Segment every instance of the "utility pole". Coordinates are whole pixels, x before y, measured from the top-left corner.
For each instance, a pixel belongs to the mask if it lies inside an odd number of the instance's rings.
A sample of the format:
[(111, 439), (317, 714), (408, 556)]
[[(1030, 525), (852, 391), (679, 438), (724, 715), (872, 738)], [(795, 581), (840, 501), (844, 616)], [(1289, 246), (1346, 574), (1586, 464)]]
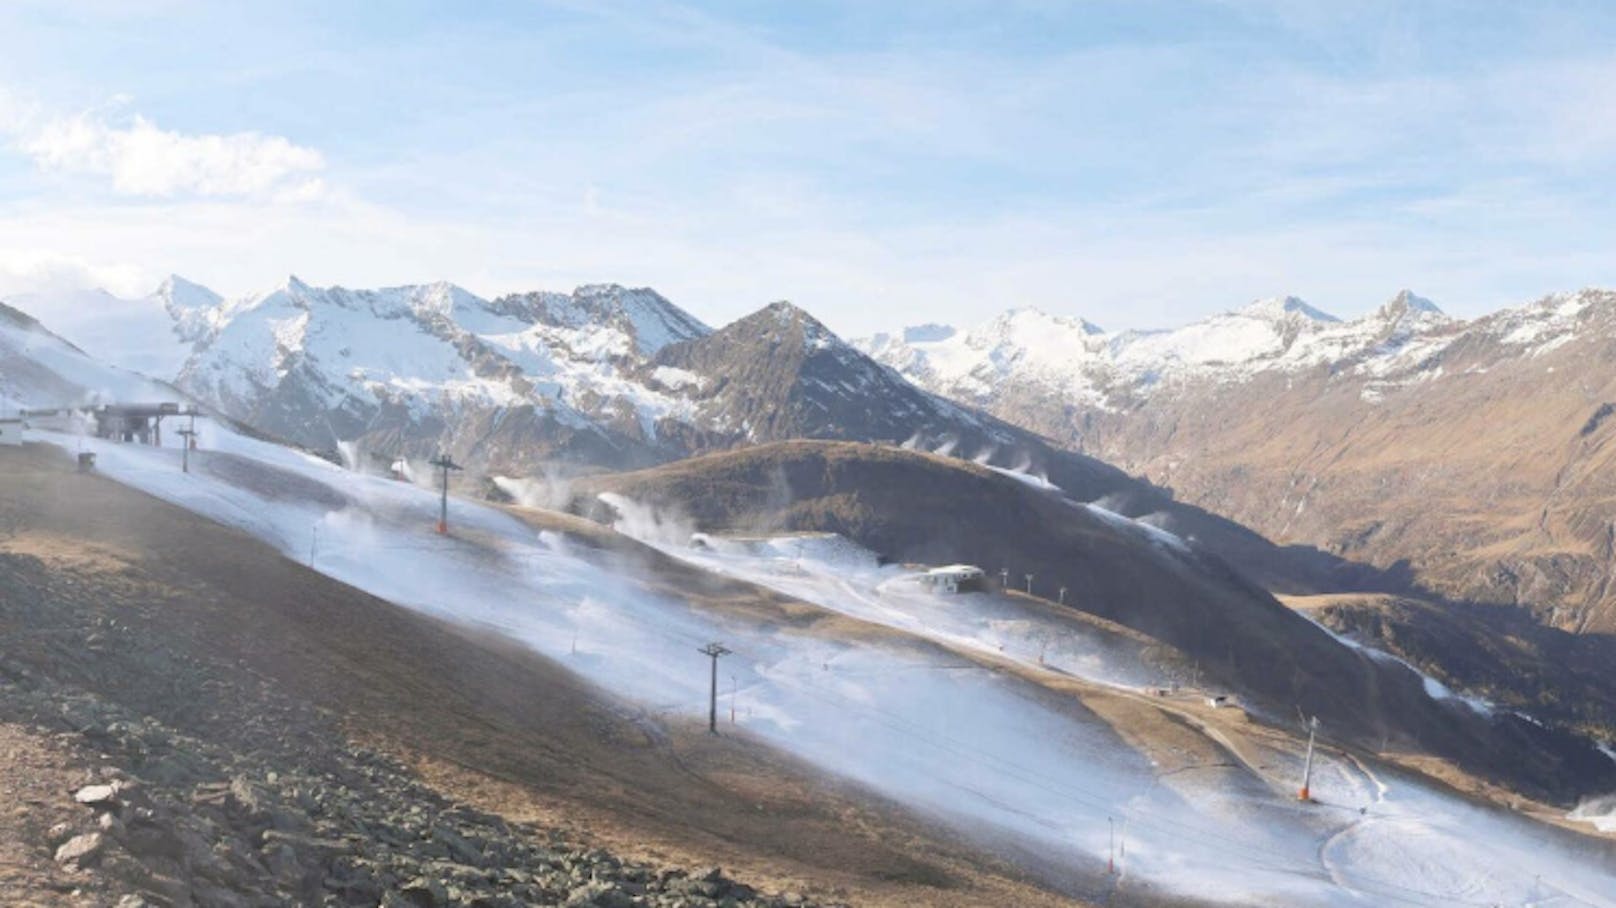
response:
[(1299, 794), (1299, 800), (1305, 802), (1311, 801), (1310, 792), (1310, 783), (1311, 767), (1313, 760), (1314, 748), (1316, 731), (1319, 723), (1316, 715), (1308, 723), (1309, 737), (1304, 766), (1304, 774)]
[(738, 684), (737, 675), (731, 674), (732, 683), (732, 687), (730, 711), (730, 721), (733, 726), (736, 722), (736, 704), (738, 692)]
[(713, 642), (698, 650), (711, 658), (711, 676), (709, 722), (709, 733), (716, 735), (717, 714), (716, 709), (717, 681), (717, 670), (718, 658), (731, 652), (720, 643)]
[(309, 562), (309, 567), (312, 568), (315, 562), (317, 553), (318, 527), (317, 523), (311, 526), (311, 538)]
[(1035, 574), (1029, 573), (1024, 575), (1026, 586), (1026, 591), (1029, 596), (1032, 592), (1032, 581)]
[(188, 428), (177, 431), (182, 438), (182, 472), (189, 473), (189, 453), (192, 447), (192, 441), (196, 435), (194, 428)]
[(447, 501), (450, 471), (463, 469), (460, 465), (454, 463), (448, 454), (442, 454), (438, 457), (430, 461), (431, 465), (438, 468), (440, 472), (441, 502), (440, 509), (440, 518), (437, 525), (437, 533), (442, 534), (447, 534)]
[(1061, 586), (1058, 592), (1058, 604), (1063, 605), (1065, 604), (1067, 591), (1067, 587)]
[(1008, 581), (1009, 571), (1007, 567), (1001, 569), (1001, 589), (1008, 589)]

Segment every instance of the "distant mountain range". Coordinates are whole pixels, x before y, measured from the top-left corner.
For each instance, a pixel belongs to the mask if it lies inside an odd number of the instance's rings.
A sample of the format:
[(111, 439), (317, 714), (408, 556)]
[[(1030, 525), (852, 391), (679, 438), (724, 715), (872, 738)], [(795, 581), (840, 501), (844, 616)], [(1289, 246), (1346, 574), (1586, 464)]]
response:
[(1086, 321), (1052, 316), (1035, 309), (1014, 309), (970, 330), (930, 324), (853, 341), (857, 347), (929, 390), (991, 409), (1009, 406), (1037, 408), (1031, 418), (1056, 437), (1082, 436), (1082, 418), (1090, 411), (1126, 411), (1187, 384), (1240, 382), (1265, 373), (1293, 373), (1324, 365), (1348, 365), (1364, 375), (1385, 376), (1416, 367), (1429, 347), (1419, 341), (1453, 323), (1434, 304), (1405, 290), (1372, 314), (1346, 323), (1293, 297), (1266, 299), (1174, 330), (1109, 333)]
[[(1604, 466), (1616, 403), (1616, 294), (1594, 290), (1559, 295), (1469, 321), (1450, 318), (1431, 302), (1405, 290), (1365, 317), (1343, 322), (1293, 297), (1267, 299), (1169, 331), (1106, 332), (1091, 323), (1019, 308), (969, 330), (931, 324), (846, 343), (801, 308), (777, 302), (716, 331), (652, 290), (601, 285), (484, 299), (449, 283), (370, 290), (313, 287), (293, 277), (271, 291), (231, 300), (175, 276), (146, 298), (125, 301), (96, 290), (67, 299), (17, 298), (17, 307), (68, 315), (50, 326), (96, 358), (162, 379), (242, 423), (315, 450), (422, 459), (442, 451), (481, 470), (505, 475), (641, 467), (715, 450), (796, 438), (879, 442), (949, 453), (1052, 482), (1085, 501), (1130, 496), (1129, 516), (1177, 511), (1182, 534), (1213, 513), (1227, 515), (1308, 557), (1203, 526), (1207, 542), (1274, 589), (1413, 588), (1464, 600), (1525, 607), (1544, 623), (1569, 630), (1616, 630), (1616, 491)], [(1198, 508), (1186, 510), (1127, 473), (1143, 476)]]
[(1365, 317), (1343, 322), (1292, 298), (1266, 300), (1171, 331), (1108, 334), (1085, 323), (1018, 309), (967, 331), (931, 325), (855, 343), (922, 387), (985, 410), (1172, 488), (1178, 496), (1251, 526), (1278, 542), (1306, 544), (1404, 576), (1440, 596), (1525, 608), (1549, 625), (1573, 631), (1616, 631), (1616, 477), (1611, 473), (1616, 392), (1616, 292), (1589, 290), (1552, 296), (1472, 320), (1451, 319), (1430, 302), (1405, 291)]
[[(486, 300), (448, 283), (372, 290), (313, 287), (293, 278), (271, 291), (230, 301), (175, 276), (144, 300), (89, 299), (118, 315), (116, 331), (93, 317), (67, 321), (84, 363), (63, 371), (70, 378), (16, 399), (59, 404), (129, 395), (104, 388), (105, 361), (128, 366), (166, 364), (173, 386), (243, 426), (366, 466), (372, 458), (423, 460), (445, 450), (476, 473), (517, 477), (650, 466), (710, 451), (799, 438), (869, 442), (951, 454), (1192, 539), (1270, 588), (1296, 593), (1385, 587), (1373, 572), (1306, 549), (1282, 549), (1240, 526), (1192, 506), (1097, 459), (1062, 449), (1034, 432), (925, 391), (842, 340), (803, 309), (778, 301), (715, 331), (651, 290), (589, 285), (568, 294), (537, 292)], [(67, 344), (35, 325), (39, 334), (23, 346), (70, 359)], [(25, 298), (22, 303), (60, 313), (61, 301)]]
[(1015, 445), (1024, 432), (979, 417), (921, 390), (861, 355), (802, 310), (779, 302), (716, 332), (652, 290), (603, 285), (581, 287), (570, 294), (535, 292), (486, 300), (448, 283), (370, 290), (313, 287), (293, 277), (270, 292), (229, 300), (175, 276), (146, 298), (126, 301), (97, 290), (54, 299), (20, 297), (18, 307), (81, 315), (53, 321), (52, 328), (99, 360), (168, 380), (205, 403), (247, 424), (320, 451), (351, 443), (387, 456), (425, 457), (442, 450), (475, 465), (511, 472), (557, 462), (609, 467), (658, 463), (697, 451), (752, 441), (804, 436), (900, 441), (913, 437), (985, 448)]

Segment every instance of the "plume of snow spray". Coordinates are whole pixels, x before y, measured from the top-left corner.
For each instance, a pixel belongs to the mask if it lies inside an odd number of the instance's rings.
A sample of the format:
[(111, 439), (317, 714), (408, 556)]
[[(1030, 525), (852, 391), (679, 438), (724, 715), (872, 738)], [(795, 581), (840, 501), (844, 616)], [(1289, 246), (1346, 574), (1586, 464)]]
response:
[(689, 543), (696, 530), (694, 522), (680, 513), (646, 505), (616, 493), (604, 492), (598, 494), (597, 499), (612, 508), (617, 515), (612, 528), (625, 535), (649, 543), (683, 546)]
[(357, 472), (364, 472), (364, 465), (361, 459), (361, 453), (356, 443), (352, 441), (339, 441), (337, 443), (337, 449), (346, 469)]
[(490, 476), (493, 484), (522, 507), (550, 510), (562, 510), (570, 502), (572, 495), (571, 483), (563, 476), (553, 470), (545, 469), (538, 476), (520, 477)]

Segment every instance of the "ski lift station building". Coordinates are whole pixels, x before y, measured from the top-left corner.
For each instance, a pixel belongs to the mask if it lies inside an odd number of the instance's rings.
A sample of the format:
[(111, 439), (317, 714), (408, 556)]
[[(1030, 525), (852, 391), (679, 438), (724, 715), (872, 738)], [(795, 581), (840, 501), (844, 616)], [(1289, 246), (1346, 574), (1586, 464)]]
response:
[(23, 442), (22, 435), (23, 423), (21, 419), (7, 418), (0, 418), (0, 446), (20, 446)]
[(193, 416), (195, 411), (183, 411), (177, 402), (112, 404), (95, 407), (91, 412), (96, 422), (96, 433), (99, 437), (124, 442), (161, 445), (162, 420), (166, 417)]
[(983, 587), (984, 573), (982, 569), (971, 565), (956, 564), (933, 568), (919, 575), (919, 582), (936, 592), (957, 593), (974, 590), (979, 590)]

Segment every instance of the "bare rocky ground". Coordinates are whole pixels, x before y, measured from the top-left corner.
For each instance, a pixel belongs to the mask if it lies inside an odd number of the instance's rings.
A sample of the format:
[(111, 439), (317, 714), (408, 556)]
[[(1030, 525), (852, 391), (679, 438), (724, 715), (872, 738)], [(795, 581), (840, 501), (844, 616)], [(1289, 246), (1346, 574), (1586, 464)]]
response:
[(366, 905), (413, 906), (554, 904), (580, 906), (806, 905), (795, 893), (768, 898), (712, 869), (689, 872), (626, 862), (605, 851), (572, 844), (531, 824), (511, 824), (499, 816), (445, 799), (388, 756), (346, 742), (326, 714), (290, 701), (248, 674), (236, 685), (203, 665), (142, 644), (118, 621), (100, 617), (74, 628), (60, 626), (62, 613), (17, 585), (3, 588), (8, 618), (67, 644), (44, 647), (62, 674), (93, 673), (106, 655), (144, 661), (172, 688), (209, 687), (207, 723), (217, 731), (205, 740), (46, 675), (9, 651), (0, 655), (0, 751), (6, 766), (3, 793), (12, 810), (0, 822), (0, 884), (21, 904), (148, 906)]

